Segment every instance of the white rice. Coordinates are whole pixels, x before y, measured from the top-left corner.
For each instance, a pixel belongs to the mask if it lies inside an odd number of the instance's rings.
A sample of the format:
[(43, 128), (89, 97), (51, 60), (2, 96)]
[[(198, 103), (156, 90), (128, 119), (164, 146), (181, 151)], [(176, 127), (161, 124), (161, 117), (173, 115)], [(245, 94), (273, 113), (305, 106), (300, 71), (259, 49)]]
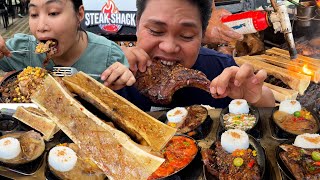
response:
[(229, 113), (238, 114), (245, 114), (249, 113), (249, 107), (247, 101), (243, 99), (235, 99), (231, 101), (228, 107), (229, 107)]
[(179, 123), (185, 120), (185, 119), (188, 114), (188, 112), (186, 108), (182, 107), (177, 107), (173, 109), (172, 109), (166, 113), (167, 118), (169, 122), (174, 123)]
[(298, 135), (295, 140), (293, 145), (298, 147), (305, 148), (316, 149), (320, 148), (320, 135), (318, 134), (312, 134), (306, 133), (304, 134)]
[(301, 105), (299, 101), (293, 100), (285, 100), (281, 102), (279, 107), (279, 111), (282, 111), (290, 114), (294, 114), (294, 112), (299, 111), (301, 111)]
[(229, 130), (228, 130), (223, 133), (222, 132), (221, 140), (221, 144), (222, 148), (228, 152), (228, 153), (232, 153), (234, 150), (239, 149), (247, 149), (249, 146), (249, 138), (246, 132), (238, 129), (231, 129)]
[(72, 170), (76, 164), (77, 160), (77, 156), (75, 152), (70, 148), (65, 146), (57, 146), (53, 148), (52, 148), (49, 153), (48, 160), (49, 165), (56, 170), (62, 172), (66, 172)]
[(21, 153), (21, 149), (19, 140), (15, 138), (11, 137), (8, 137), (0, 139), (0, 158), (8, 160), (10, 159), (14, 159), (16, 157)]

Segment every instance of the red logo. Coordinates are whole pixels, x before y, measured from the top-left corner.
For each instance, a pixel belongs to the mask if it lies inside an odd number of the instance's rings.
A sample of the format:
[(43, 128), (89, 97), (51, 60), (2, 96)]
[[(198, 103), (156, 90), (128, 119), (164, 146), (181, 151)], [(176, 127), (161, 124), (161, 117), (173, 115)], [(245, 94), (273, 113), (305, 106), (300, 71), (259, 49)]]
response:
[[(108, 0), (107, 2), (102, 8), (101, 12), (104, 13), (108, 14), (108, 17), (110, 21), (111, 15), (111, 14), (115, 14), (120, 13), (120, 12), (113, 1), (114, 0)], [(100, 27), (103, 31), (104, 30), (109, 33), (116, 33), (121, 29), (122, 25), (108, 24), (104, 25), (106, 24), (101, 24)]]

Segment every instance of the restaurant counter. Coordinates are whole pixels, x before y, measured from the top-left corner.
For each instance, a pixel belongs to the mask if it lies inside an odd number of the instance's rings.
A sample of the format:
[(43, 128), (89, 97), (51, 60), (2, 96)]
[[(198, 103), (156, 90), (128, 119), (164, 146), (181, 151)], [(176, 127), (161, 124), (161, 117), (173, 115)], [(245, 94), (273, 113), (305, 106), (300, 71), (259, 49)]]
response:
[[(260, 125), (259, 125), (261, 132), (260, 131), (261, 136), (257, 139), (261, 144), (265, 151), (266, 157), (266, 168), (265, 175), (264, 179), (268, 180), (271, 179), (278, 180), (283, 179), (281, 171), (277, 165), (276, 154), (276, 147), (286, 139), (278, 139), (272, 136), (272, 127), (270, 123), (270, 120), (272, 113), (273, 108), (258, 108), (260, 115)], [(214, 109), (209, 111), (209, 115), (213, 121), (211, 131), (205, 139), (197, 141), (200, 149), (205, 148), (209, 148), (215, 141), (218, 133), (216, 132), (220, 129), (219, 124), (219, 116), (222, 109)], [(6, 177), (20, 180), (31, 179), (40, 179), (38, 180), (46, 179), (44, 171), (45, 173), (46, 162), (44, 161), (41, 166), (39, 170), (36, 171), (34, 175), (29, 176), (25, 176), (14, 172), (9, 171), (4, 168), (0, 166), (0, 178), (1, 180), (1, 175)], [(192, 171), (187, 179), (193, 179), (204, 180), (205, 178), (203, 175), (203, 164), (199, 154), (199, 158), (195, 160), (200, 161), (196, 163), (196, 167), (192, 167)], [(156, 118), (158, 118), (165, 112), (152, 112), (149, 114)]]

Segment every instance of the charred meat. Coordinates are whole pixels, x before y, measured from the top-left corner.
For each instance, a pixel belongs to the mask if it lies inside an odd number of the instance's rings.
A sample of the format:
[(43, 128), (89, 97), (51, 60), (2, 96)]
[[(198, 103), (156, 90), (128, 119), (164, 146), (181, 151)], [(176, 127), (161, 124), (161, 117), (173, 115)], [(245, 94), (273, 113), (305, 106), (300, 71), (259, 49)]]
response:
[(315, 180), (320, 179), (320, 165), (319, 161), (315, 161), (312, 157), (312, 154), (316, 153), (320, 153), (320, 149), (305, 149), (291, 145), (285, 144), (280, 146), (284, 151), (279, 154), (282, 160), (289, 169), (296, 179), (299, 180), (303, 179), (306, 180)]
[(188, 113), (188, 114), (182, 125), (179, 127), (177, 132), (182, 133), (187, 133), (195, 129), (201, 125), (206, 119), (208, 115), (208, 112), (206, 108), (200, 105), (192, 105), (194, 106), (187, 107)]
[(48, 72), (44, 69), (37, 67), (26, 67), (21, 73), (20, 72), (16, 78), (8, 79), (8, 81), (4, 81), (1, 87), (0, 88), (0, 92), (2, 96), (2, 102), (7, 103), (27, 103), (31, 102), (30, 98), (31, 94), (35, 92), (39, 87), (42, 83), (45, 77), (47, 76)]
[[(223, 149), (220, 142), (217, 142), (214, 150), (210, 149), (204, 150), (202, 152), (202, 158), (207, 170), (218, 179), (221, 180), (237, 179), (238, 180), (257, 180), (261, 179), (260, 174), (259, 166), (257, 160), (255, 151), (250, 149), (242, 150), (237, 150), (230, 154)], [(240, 158), (242, 162), (241, 163), (235, 162), (235, 159), (239, 160), (237, 159)]]
[(296, 43), (296, 48), (299, 54), (311, 57), (316, 57), (320, 55), (320, 49), (316, 48), (312, 46), (308, 43)]
[(178, 90), (184, 87), (194, 87), (202, 89), (208, 92), (210, 92), (209, 88), (210, 82), (207, 78), (202, 72), (195, 70), (189, 69), (184, 67), (180, 64), (170, 65), (172, 66), (162, 64), (160, 61), (154, 61), (151, 66), (149, 66), (145, 72), (137, 72), (136, 76), (136, 80), (135, 86), (139, 91), (141, 93), (146, 96), (150, 98), (153, 102), (163, 104), (168, 104), (171, 102), (173, 94)]
[(45, 67), (49, 62), (53, 54), (54, 55), (57, 51), (57, 42), (53, 40), (46, 40), (48, 41), (38, 43), (37, 47), (36, 45), (35, 53), (46, 53), (46, 57), (43, 63), (43, 67)]

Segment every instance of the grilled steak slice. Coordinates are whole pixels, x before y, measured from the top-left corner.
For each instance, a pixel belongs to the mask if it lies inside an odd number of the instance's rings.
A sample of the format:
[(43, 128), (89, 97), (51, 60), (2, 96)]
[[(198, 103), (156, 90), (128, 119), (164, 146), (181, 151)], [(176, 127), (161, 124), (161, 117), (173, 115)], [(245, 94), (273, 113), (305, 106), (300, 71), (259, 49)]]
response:
[(146, 96), (150, 98), (153, 102), (161, 104), (168, 104), (171, 102), (173, 94), (178, 90), (184, 87), (194, 87), (202, 89), (208, 92), (210, 92), (209, 88), (210, 82), (205, 75), (201, 72), (196, 70), (185, 68), (181, 64), (177, 64), (170, 66), (162, 64), (160, 61), (153, 61), (153, 63), (149, 66), (145, 72), (137, 72), (136, 77), (136, 81), (135, 86), (139, 91), (141, 93)]
[(220, 142), (215, 143), (216, 146), (214, 150), (209, 149), (203, 152), (202, 153), (203, 160), (206, 167), (208, 171), (218, 179), (221, 180), (229, 180), (233, 179), (242, 180), (261, 180), (259, 166), (257, 161), (257, 157), (254, 157), (251, 152), (246, 151), (240, 156), (243, 160), (243, 165), (239, 167), (233, 166), (233, 161), (237, 156), (230, 154), (223, 149)]
[(200, 105), (192, 105), (194, 106), (187, 107), (188, 114), (182, 125), (179, 127), (177, 132), (182, 133), (186, 133), (191, 131), (195, 129), (201, 125), (206, 119), (208, 115), (208, 112), (206, 108)]
[(210, 173), (216, 177), (220, 176), (219, 175), (218, 169), (215, 159), (215, 151), (211, 149), (205, 149), (201, 151), (202, 160), (205, 166), (209, 173)]
[(311, 155), (313, 151), (315, 151), (320, 152), (320, 150), (318, 149), (305, 149), (291, 145), (285, 144), (280, 146), (281, 148), (285, 150), (286, 151), (280, 152), (280, 157), (287, 167), (297, 180), (303, 180), (301, 179), (308, 180), (315, 180), (320, 179), (320, 167), (317, 165), (315, 165), (315, 161), (312, 159)]
[(71, 96), (67, 90), (49, 75), (45, 80), (43, 86), (31, 96), (32, 101), (38, 105), (59, 127), (81, 150), (86, 156), (93, 160), (102, 171), (107, 175), (109, 179), (146, 179), (165, 161), (163, 159), (148, 153), (141, 149), (124, 133), (110, 126), (95, 116)]

